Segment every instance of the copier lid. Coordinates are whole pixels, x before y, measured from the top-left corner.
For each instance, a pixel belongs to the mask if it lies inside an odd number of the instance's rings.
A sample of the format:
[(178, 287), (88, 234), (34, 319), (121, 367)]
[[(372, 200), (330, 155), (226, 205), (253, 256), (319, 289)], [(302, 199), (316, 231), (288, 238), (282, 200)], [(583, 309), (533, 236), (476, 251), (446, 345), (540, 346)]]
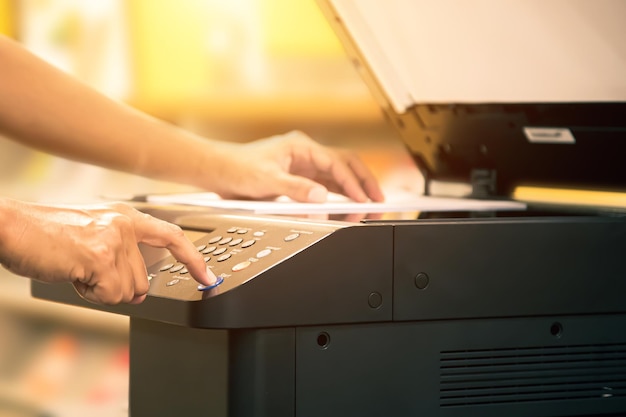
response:
[(626, 101), (626, 2), (619, 0), (388, 0), (330, 0), (382, 86), (396, 111), (401, 113), (415, 103), (551, 102)]
[(626, 69), (626, 0), (317, 0), (355, 64), (425, 175), (427, 185), (437, 182), (459, 182), (471, 185), (474, 196), (488, 195), (509, 198), (520, 185), (567, 188), (626, 191)]

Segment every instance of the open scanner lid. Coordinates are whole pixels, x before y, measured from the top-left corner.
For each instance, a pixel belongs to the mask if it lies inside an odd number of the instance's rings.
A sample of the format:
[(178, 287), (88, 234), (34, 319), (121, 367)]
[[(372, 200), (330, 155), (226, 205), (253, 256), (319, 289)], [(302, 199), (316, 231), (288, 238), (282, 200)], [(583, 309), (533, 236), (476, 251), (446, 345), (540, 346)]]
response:
[(319, 0), (320, 5), (376, 98), (400, 133), (428, 181), (472, 183), (474, 196), (510, 196), (516, 186), (525, 185), (626, 191), (626, 65), (626, 2), (618, 0)]

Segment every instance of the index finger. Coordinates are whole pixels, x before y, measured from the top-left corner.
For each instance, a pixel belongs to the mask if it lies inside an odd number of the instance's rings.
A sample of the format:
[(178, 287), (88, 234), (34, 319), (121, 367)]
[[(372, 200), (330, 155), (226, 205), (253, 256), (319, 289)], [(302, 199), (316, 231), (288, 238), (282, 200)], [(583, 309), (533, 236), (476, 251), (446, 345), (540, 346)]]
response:
[(377, 179), (372, 172), (358, 156), (358, 155), (350, 153), (346, 158), (346, 163), (352, 171), (366, 194), (372, 201), (379, 202), (384, 201), (384, 195)]
[(186, 237), (183, 231), (180, 227), (175, 225), (142, 213), (143, 215), (141, 220), (135, 223), (135, 232), (137, 241), (155, 247), (168, 249), (173, 256), (180, 262), (185, 264), (192, 277), (201, 284), (206, 285), (212, 285), (217, 279), (213, 273), (207, 268), (203, 258), (191, 241)]
[(319, 152), (310, 152), (311, 161), (319, 173), (324, 173), (328, 182), (329, 188), (339, 192), (356, 201), (363, 202), (369, 198), (373, 201), (383, 201), (384, 199), (377, 180), (369, 169), (365, 165), (356, 154), (349, 151), (318, 148)]

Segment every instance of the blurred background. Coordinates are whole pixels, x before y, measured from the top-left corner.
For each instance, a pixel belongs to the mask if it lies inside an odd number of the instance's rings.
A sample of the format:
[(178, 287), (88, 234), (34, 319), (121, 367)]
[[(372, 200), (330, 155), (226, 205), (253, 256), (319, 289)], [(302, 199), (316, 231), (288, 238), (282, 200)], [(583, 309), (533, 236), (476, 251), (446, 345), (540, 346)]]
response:
[[(115, 99), (122, 100), (154, 116), (209, 137), (232, 141), (246, 141), (298, 129), (327, 144), (355, 148), (384, 183), (391, 182), (410, 191), (418, 188), (419, 178), (404, 171), (411, 162), (347, 57), (313, 0), (0, 0), (0, 32), (22, 42), (31, 51)], [(128, 368), (128, 321), (125, 317), (34, 300), (29, 295), (29, 280), (0, 272), (0, 416), (127, 416)], [(158, 192), (191, 191), (188, 186), (151, 180), (68, 161), (27, 149), (7, 138), (0, 137), (0, 195), (34, 201), (72, 203), (89, 202), (109, 197)]]

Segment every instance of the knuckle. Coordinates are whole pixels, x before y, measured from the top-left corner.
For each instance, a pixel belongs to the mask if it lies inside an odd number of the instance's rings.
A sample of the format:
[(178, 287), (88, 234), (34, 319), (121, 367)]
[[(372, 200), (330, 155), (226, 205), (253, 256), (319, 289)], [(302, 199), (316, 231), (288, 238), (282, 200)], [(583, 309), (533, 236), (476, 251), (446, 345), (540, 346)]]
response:
[(125, 301), (124, 300), (123, 295), (119, 293), (111, 295), (104, 300), (103, 304), (110, 305), (116, 305), (120, 304)]
[(180, 239), (185, 238), (185, 234), (182, 228), (179, 226), (175, 224), (171, 223), (166, 223), (166, 226), (173, 237)]
[(285, 138), (288, 139), (291, 143), (301, 145), (311, 144), (315, 143), (312, 138), (303, 132), (299, 130), (292, 130), (285, 135)]
[(108, 243), (102, 242), (99, 244), (92, 245), (87, 248), (88, 256), (87, 256), (90, 261), (97, 264), (103, 264), (107, 265), (115, 262), (116, 255), (116, 251), (112, 246), (111, 242)]
[(97, 298), (102, 304), (109, 305), (116, 305), (121, 303), (124, 299), (124, 295), (118, 285), (113, 285), (112, 286), (110, 282), (109, 285), (100, 285), (100, 290), (97, 294)]
[(133, 207), (126, 203), (122, 202), (114, 202), (109, 205), (109, 207), (113, 210), (122, 213), (126, 214), (129, 213), (136, 211)]
[(181, 234), (182, 235), (184, 233), (182, 228), (178, 225), (171, 223), (167, 223), (171, 229), (172, 231), (172, 232)]
[(111, 217), (111, 224), (118, 227), (123, 228), (124, 228), (128, 227), (132, 225), (132, 221), (129, 217), (125, 215), (118, 214)]
[(139, 279), (135, 284), (135, 293), (134, 295), (138, 296), (143, 295), (147, 293), (149, 289), (149, 283), (147, 279)]

